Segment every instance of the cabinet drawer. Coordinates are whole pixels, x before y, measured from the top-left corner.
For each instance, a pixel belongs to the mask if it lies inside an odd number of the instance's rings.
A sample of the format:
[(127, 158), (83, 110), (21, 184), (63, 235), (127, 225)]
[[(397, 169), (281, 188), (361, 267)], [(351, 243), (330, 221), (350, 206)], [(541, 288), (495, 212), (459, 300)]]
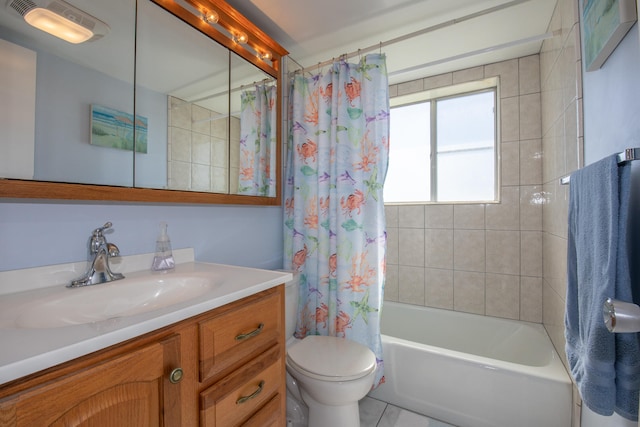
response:
[(242, 306), (216, 317), (200, 322), (199, 326), (200, 338), (200, 381), (204, 382), (215, 377), (220, 377), (241, 366), (248, 360), (283, 340), (283, 314), (282, 291), (280, 290), (255, 301)]
[(284, 375), (282, 361), (277, 348), (273, 348), (240, 369), (227, 376), (202, 392), (200, 396), (201, 406), (201, 425), (205, 427), (244, 425), (246, 422), (253, 426), (257, 423), (270, 425), (279, 422), (281, 417), (280, 411), (283, 398), (279, 396)]

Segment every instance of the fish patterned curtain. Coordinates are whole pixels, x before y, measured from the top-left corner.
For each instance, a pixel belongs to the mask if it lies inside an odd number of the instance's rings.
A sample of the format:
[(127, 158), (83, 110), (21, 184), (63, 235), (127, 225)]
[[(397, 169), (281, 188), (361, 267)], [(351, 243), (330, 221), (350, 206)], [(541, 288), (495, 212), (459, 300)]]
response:
[(276, 86), (256, 85), (254, 90), (241, 92), (240, 144), (239, 177), (238, 194), (275, 197), (276, 193), (275, 181), (276, 177), (276, 136), (275, 132), (277, 116), (276, 111), (276, 102), (277, 90)]
[(386, 261), (386, 236), (383, 195), (383, 185), (387, 169), (389, 145), (389, 97), (385, 55), (381, 54), (363, 56), (358, 64), (336, 61), (326, 73), (308, 77), (298, 74), (293, 77), (289, 102), (289, 134), (285, 189), (285, 266), (300, 272), (300, 296), (295, 337), (302, 338), (308, 335), (326, 335), (342, 337), (367, 345), (376, 354), (378, 369), (374, 387), (384, 382), (380, 328), (380, 311), (382, 306)]

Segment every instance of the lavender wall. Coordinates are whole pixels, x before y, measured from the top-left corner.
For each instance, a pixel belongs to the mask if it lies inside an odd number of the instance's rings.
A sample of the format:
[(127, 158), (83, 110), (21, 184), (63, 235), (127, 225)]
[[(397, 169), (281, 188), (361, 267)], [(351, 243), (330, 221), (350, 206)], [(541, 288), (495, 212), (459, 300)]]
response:
[(29, 202), (0, 200), (0, 271), (86, 260), (87, 241), (92, 230), (108, 221), (113, 222), (113, 231), (107, 235), (109, 240), (118, 245), (122, 255), (127, 255), (154, 252), (159, 221), (167, 221), (173, 248), (194, 247), (196, 260), (263, 268), (281, 268), (283, 247), (282, 234), (282, 209), (277, 207), (201, 206), (111, 204), (102, 204), (46, 202)]

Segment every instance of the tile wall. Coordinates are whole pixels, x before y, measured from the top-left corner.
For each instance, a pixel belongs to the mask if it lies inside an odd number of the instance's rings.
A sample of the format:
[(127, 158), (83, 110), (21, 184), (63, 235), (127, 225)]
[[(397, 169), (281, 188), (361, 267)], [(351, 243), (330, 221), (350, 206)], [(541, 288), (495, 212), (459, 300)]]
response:
[(239, 147), (240, 131), (239, 118), (231, 117), (230, 125), (231, 145), (227, 143), (227, 117), (203, 107), (169, 96), (168, 106), (169, 110), (168, 179), (170, 189), (219, 192), (224, 193), (237, 191), (238, 179), (230, 181), (228, 176), (237, 177), (239, 172), (237, 166), (229, 171), (229, 165), (239, 165)]
[(543, 241), (542, 230), (542, 136), (540, 74), (539, 54), (525, 57), (412, 81), (391, 86), (390, 95), (394, 96), (496, 76), (500, 77), (500, 98), (501, 203), (482, 204), (387, 205), (388, 251), (385, 299), (400, 302), (535, 322), (543, 322), (542, 264)]
[(569, 186), (559, 185), (559, 178), (572, 172), (582, 166), (583, 127), (582, 122), (582, 72), (578, 5), (576, 0), (559, 0), (548, 31), (556, 32), (556, 37), (544, 42), (540, 55), (542, 96), (543, 162), (543, 187), (546, 201), (543, 210), (543, 322), (558, 352), (564, 357), (564, 312), (566, 293), (567, 212), (568, 206)]
[[(543, 323), (558, 353), (566, 366), (564, 331), (564, 320), (566, 292), (567, 211), (568, 207), (569, 187), (558, 184), (560, 178), (583, 166), (582, 73), (578, 0), (558, 0), (548, 31), (553, 32), (555, 36), (543, 43), (540, 55), (540, 68), (542, 96), (543, 172), (543, 187), (545, 198), (543, 209)], [(581, 399), (574, 386), (573, 426), (580, 426)]]

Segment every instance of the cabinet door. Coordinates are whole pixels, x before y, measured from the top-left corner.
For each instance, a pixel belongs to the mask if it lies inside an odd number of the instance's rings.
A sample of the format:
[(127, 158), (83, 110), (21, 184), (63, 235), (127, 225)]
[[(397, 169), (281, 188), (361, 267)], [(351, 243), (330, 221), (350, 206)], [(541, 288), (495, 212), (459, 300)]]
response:
[(174, 369), (179, 366), (179, 336), (175, 335), (169, 338), (97, 364), (78, 372), (38, 386), (12, 397), (0, 404), (0, 418), (2, 425), (17, 426), (148, 426), (180, 425), (180, 384), (171, 382), (169, 377)]

